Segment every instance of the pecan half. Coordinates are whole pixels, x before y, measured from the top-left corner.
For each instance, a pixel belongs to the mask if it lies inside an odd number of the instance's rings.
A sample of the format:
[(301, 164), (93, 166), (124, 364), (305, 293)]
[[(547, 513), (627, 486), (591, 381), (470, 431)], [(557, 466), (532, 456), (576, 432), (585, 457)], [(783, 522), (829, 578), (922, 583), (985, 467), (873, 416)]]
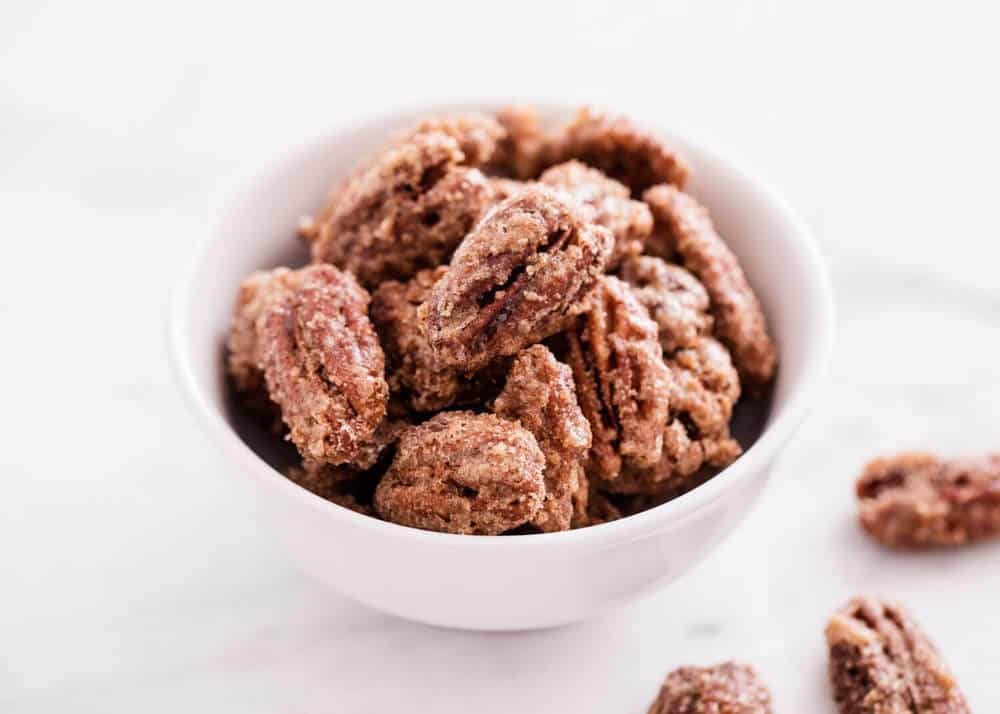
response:
[(681, 667), (668, 674), (656, 698), (648, 710), (648, 714), (772, 714), (772, 696), (754, 669), (749, 665), (731, 662), (726, 662), (712, 667)]
[(290, 431), (289, 437), (306, 459), (335, 464), (352, 462), (372, 438), (386, 413), (388, 390), (384, 377), (384, 356), (367, 313), (368, 295), (351, 276), (331, 266), (316, 265), (298, 271), (298, 287), (269, 305), (259, 318), (257, 332), (259, 357), (271, 398), (281, 409), (283, 419)]
[(615, 245), (607, 268), (614, 268), (627, 256), (635, 256), (642, 252), (644, 241), (652, 233), (653, 219), (649, 209), (643, 202), (631, 200), (628, 188), (597, 170), (589, 167), (578, 161), (573, 160), (548, 168), (539, 179), (540, 183), (565, 191), (575, 199), (593, 210), (593, 221), (609, 229), (615, 238)]
[(890, 547), (952, 546), (1000, 536), (1000, 453), (973, 459), (944, 460), (928, 453), (903, 453), (895, 456), (875, 459), (867, 465), (857, 482), (856, 491), (859, 500), (861, 525), (873, 538)]
[(532, 524), (547, 532), (569, 529), (574, 511), (574, 499), (581, 504), (578, 510), (586, 509), (582, 502), (588, 487), (582, 464), (591, 443), (590, 428), (578, 405), (572, 373), (569, 367), (559, 362), (545, 346), (537, 345), (519, 353), (510, 370), (505, 387), (495, 401), (493, 412), (499, 416), (518, 422), (534, 435), (545, 458), (545, 499)]
[(969, 708), (953, 677), (935, 648), (915, 621), (901, 607), (873, 598), (859, 597), (853, 599), (831, 617), (824, 631), (829, 649), (829, 671), (834, 697), (842, 714), (969, 714)]
[(410, 141), (392, 147), (342, 189), (327, 217), (320, 223), (311, 247), (314, 262), (332, 263), (355, 274), (363, 285), (372, 287), (387, 279), (405, 280), (423, 268), (433, 268), (445, 261), (492, 202), (492, 188), (479, 170), (458, 166), (466, 158), (453, 137), (441, 132), (416, 133)]
[(732, 352), (734, 363), (743, 378), (757, 385), (768, 383), (774, 375), (777, 357), (758, 298), (749, 284), (736, 257), (716, 232), (706, 209), (692, 197), (673, 186), (664, 184), (650, 189), (642, 196), (651, 209), (659, 231), (664, 232), (686, 268), (698, 278), (707, 290), (715, 319), (716, 334)]
[(629, 187), (637, 198), (646, 188), (661, 183), (669, 183), (683, 187), (689, 177), (690, 169), (687, 161), (658, 137), (639, 128), (626, 118), (606, 115), (583, 106), (576, 114), (572, 121), (547, 140), (542, 152), (543, 166), (551, 166), (573, 159), (577, 159), (599, 170)]
[(710, 303), (708, 294), (703, 285), (689, 272), (683, 268), (652, 256), (630, 256), (621, 264), (621, 276), (633, 289), (639, 300), (649, 311), (659, 329), (659, 338), (665, 354), (669, 355), (679, 349), (695, 346), (700, 337), (711, 333), (713, 322), (709, 309)]
[(434, 353), (441, 363), (472, 371), (499, 356), (516, 354), (519, 350), (565, 328), (569, 318), (585, 309), (585, 299), (603, 269), (614, 240), (608, 231), (585, 220), (583, 209), (546, 188), (533, 185), (493, 208), (457, 248), (446, 275), (434, 285), (429, 296), (418, 312)]
[(656, 325), (625, 283), (611, 276), (602, 276), (592, 294), (588, 311), (581, 320), (578, 329), (566, 333), (568, 360), (573, 372), (581, 408), (590, 423), (593, 440), (588, 468), (602, 479), (612, 480), (618, 477), (624, 463), (642, 467), (653, 466), (661, 457), (664, 430), (669, 413), (670, 373), (662, 358)]
[(545, 491), (543, 475), (545, 459), (531, 433), (519, 425), (492, 415), (458, 411), (442, 413), (402, 434), (392, 464), (376, 489), (374, 502), (377, 513), (386, 520), (413, 527), (443, 532), (488, 535), (498, 534), (531, 521), (541, 507)]

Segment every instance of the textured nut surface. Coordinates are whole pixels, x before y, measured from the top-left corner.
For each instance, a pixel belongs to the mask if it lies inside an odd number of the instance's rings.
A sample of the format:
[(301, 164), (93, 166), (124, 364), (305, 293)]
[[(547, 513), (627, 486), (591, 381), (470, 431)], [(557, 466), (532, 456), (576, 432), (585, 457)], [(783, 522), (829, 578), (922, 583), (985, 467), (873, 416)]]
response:
[(656, 325), (625, 283), (611, 276), (602, 276), (591, 297), (589, 309), (581, 319), (577, 330), (567, 333), (568, 360), (572, 369), (581, 408), (591, 425), (592, 441), (588, 470), (607, 480), (618, 478), (623, 462), (641, 467), (653, 466), (660, 459), (664, 431), (669, 413), (670, 373), (662, 358)]
[(639, 128), (626, 118), (606, 115), (584, 107), (578, 111), (572, 121), (548, 139), (543, 151), (543, 165), (549, 167), (575, 158), (596, 168), (629, 187), (636, 197), (652, 185), (668, 183), (683, 187), (690, 173), (687, 161), (656, 136)]
[(726, 662), (712, 667), (681, 667), (668, 674), (657, 697), (648, 710), (648, 714), (772, 714), (772, 699), (770, 693), (753, 668), (748, 665), (731, 662)]
[(705, 208), (689, 195), (670, 185), (659, 185), (645, 192), (644, 199), (651, 209), (657, 224), (657, 230), (665, 232), (686, 268), (698, 278), (708, 292), (715, 321), (716, 334), (732, 352), (733, 360), (741, 376), (757, 385), (771, 381), (775, 371), (777, 357), (758, 298), (750, 286), (736, 257), (717, 233)]
[(609, 268), (615, 267), (627, 256), (635, 256), (642, 252), (644, 241), (652, 233), (653, 223), (652, 215), (645, 203), (630, 199), (629, 189), (624, 185), (610, 178), (601, 172), (578, 161), (573, 160), (548, 168), (539, 179), (540, 183), (565, 191), (578, 201), (593, 210), (593, 220), (611, 231), (615, 239), (615, 245), (608, 263)]
[(259, 354), (269, 394), (281, 409), (283, 420), (290, 430), (289, 437), (305, 459), (334, 464), (352, 462), (372, 438), (386, 413), (388, 390), (384, 377), (384, 356), (367, 313), (369, 297), (351, 275), (326, 265), (315, 265), (298, 271), (299, 286), (267, 307), (258, 321)]
[(829, 671), (834, 697), (842, 714), (969, 714), (969, 708), (953, 677), (934, 646), (916, 622), (899, 606), (870, 597), (857, 597), (831, 617), (824, 631), (829, 649)]
[[(588, 486), (582, 463), (591, 444), (590, 426), (580, 409), (570, 368), (559, 362), (545, 346), (537, 345), (519, 353), (510, 370), (505, 387), (494, 403), (494, 412), (499, 416), (518, 422), (534, 435), (545, 458), (545, 496), (542, 507), (533, 520), (534, 525), (547, 532), (569, 529), (574, 511), (574, 498), (578, 502), (584, 499)], [(578, 509), (585, 509), (584, 503)]]
[(496, 114), (496, 119), (505, 132), (498, 144), (496, 153), (488, 168), (493, 171), (520, 179), (528, 179), (536, 177), (540, 170), (540, 155), (544, 142), (544, 136), (535, 110), (530, 107), (517, 105), (504, 108)]
[(432, 348), (439, 362), (472, 371), (499, 356), (510, 355), (564, 328), (571, 316), (585, 309), (585, 298), (602, 272), (614, 240), (608, 231), (586, 221), (581, 208), (544, 187), (532, 186), (494, 207), (456, 249), (447, 274), (434, 285), (426, 302), (418, 310)]
[[(368, 484), (364, 473), (349, 466), (341, 465), (320, 464), (315, 462), (304, 462), (301, 466), (289, 468), (286, 473), (287, 478), (300, 486), (325, 499), (341, 506), (365, 515), (374, 515), (371, 507), (363, 497), (359, 497), (358, 492), (365, 489)], [(374, 483), (369, 487), (374, 489)]]
[(462, 164), (473, 167), (482, 167), (493, 159), (495, 153), (507, 137), (507, 129), (495, 118), (483, 113), (469, 112), (429, 117), (421, 121), (413, 128), (402, 132), (393, 137), (390, 144), (398, 146), (411, 143), (418, 135), (440, 133), (449, 136), (456, 142), (463, 155)]
[(689, 272), (680, 266), (668, 263), (655, 256), (630, 256), (621, 264), (621, 276), (633, 289), (639, 300), (649, 311), (659, 329), (659, 338), (665, 354), (669, 355), (679, 349), (694, 346), (700, 337), (711, 333), (713, 320), (709, 311), (710, 303), (708, 294), (703, 285)]
[(376, 489), (374, 502), (377, 513), (388, 521), (423, 529), (454, 533), (488, 535), (498, 534), (531, 521), (541, 507), (545, 491), (543, 475), (545, 458), (531, 433), (519, 425), (492, 415), (458, 411), (442, 413), (418, 426), (409, 428), (399, 440), (394, 461)]
[(913, 452), (875, 459), (868, 464), (859, 478), (856, 487), (860, 508), (860, 521), (864, 529), (877, 540), (888, 546), (912, 548), (931, 546), (951, 546), (1000, 536), (1000, 454), (991, 454), (979, 458), (946, 460), (927, 453)]
[(466, 159), (454, 138), (442, 132), (416, 133), (411, 140), (391, 147), (342, 189), (327, 217), (320, 224), (311, 248), (313, 261), (331, 263), (354, 273), (363, 285), (372, 287), (387, 279), (406, 280), (421, 269), (435, 267), (445, 261), (492, 202), (492, 188), (479, 170), (457, 165)]

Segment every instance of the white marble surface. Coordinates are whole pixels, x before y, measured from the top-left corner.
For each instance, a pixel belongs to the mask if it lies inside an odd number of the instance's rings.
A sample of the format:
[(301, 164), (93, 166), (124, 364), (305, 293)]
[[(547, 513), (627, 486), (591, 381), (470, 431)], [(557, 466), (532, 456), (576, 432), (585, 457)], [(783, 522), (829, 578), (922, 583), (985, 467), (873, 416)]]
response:
[[(753, 661), (772, 685), (781, 712), (830, 712), (821, 629), (826, 613), (857, 590), (882, 593), (908, 601), (947, 654), (977, 714), (1000, 711), (1000, 546), (984, 546), (947, 554), (891, 556), (867, 542), (854, 527), (850, 483), (861, 462), (878, 451), (914, 445), (953, 451), (997, 448), (1000, 389), (1000, 296), (996, 165), (1000, 165), (1000, 7), (995, 3), (692, 3), (582, 2), (562, 11), (541, 2), (457, 3), (36, 2), (0, 6), (0, 315), (4, 324), (0, 529), (0, 712), (387, 712), (642, 712), (666, 669), (734, 657)], [(634, 607), (594, 622), (550, 632), (490, 635), (435, 630), (371, 613), (307, 580), (273, 551), (231, 495), (216, 452), (190, 424), (167, 367), (161, 315), (176, 267), (231, 193), (265, 162), (303, 139), (368, 111), (430, 99), (485, 95), (522, 97), (571, 97), (661, 116), (741, 156), (785, 192), (815, 230), (829, 259), (839, 302), (838, 344), (828, 394), (790, 448), (759, 508), (730, 540), (682, 582)]]

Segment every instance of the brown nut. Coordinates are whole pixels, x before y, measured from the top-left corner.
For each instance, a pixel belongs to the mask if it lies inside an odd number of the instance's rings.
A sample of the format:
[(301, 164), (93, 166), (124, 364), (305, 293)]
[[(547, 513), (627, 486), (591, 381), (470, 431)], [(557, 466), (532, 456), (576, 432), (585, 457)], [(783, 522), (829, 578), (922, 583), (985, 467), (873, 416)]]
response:
[(615, 480), (596, 479), (596, 486), (617, 493), (654, 496), (664, 500), (677, 497), (702, 483), (710, 475), (699, 472), (704, 466), (723, 467), (733, 462), (741, 454), (741, 446), (730, 436), (729, 425), (733, 408), (740, 395), (740, 383), (726, 348), (709, 336), (698, 339), (693, 347), (677, 351), (666, 363), (671, 372), (670, 405), (669, 421), (663, 435), (663, 447), (660, 461), (651, 467), (626, 466)]
[(372, 438), (386, 413), (388, 390), (384, 377), (384, 356), (373, 327), (367, 316), (368, 296), (351, 275), (326, 265), (314, 265), (298, 271), (299, 286), (265, 308), (259, 319), (257, 333), (259, 357), (271, 398), (281, 409), (283, 419), (290, 431), (289, 437), (305, 459), (332, 464), (348, 463), (357, 458)]
[(621, 276), (633, 289), (640, 302), (648, 309), (659, 329), (659, 338), (665, 354), (669, 355), (680, 349), (694, 346), (700, 337), (711, 333), (713, 322), (709, 309), (710, 303), (708, 294), (703, 285), (689, 272), (683, 268), (652, 256), (630, 256), (621, 264)]
[(540, 509), (545, 492), (543, 475), (545, 459), (532, 434), (521, 426), (492, 415), (458, 411), (444, 412), (425, 422), (404, 432), (398, 443), (395, 458), (376, 489), (374, 502), (377, 513), (385, 520), (422, 529), (461, 534), (496, 535), (531, 521)]
[(636, 198), (648, 187), (661, 183), (668, 183), (683, 187), (689, 177), (690, 169), (686, 160), (655, 135), (640, 129), (626, 118), (604, 115), (584, 106), (576, 114), (572, 121), (547, 140), (542, 153), (544, 167), (576, 159), (597, 169), (629, 187)]
[(657, 697), (648, 710), (648, 714), (772, 714), (772, 698), (768, 689), (751, 666), (732, 662), (726, 662), (712, 667), (681, 667), (668, 674)]
[(572, 160), (549, 168), (539, 178), (540, 183), (565, 191), (576, 200), (592, 209), (594, 222), (609, 229), (615, 237), (615, 245), (607, 268), (614, 268), (627, 256), (636, 256), (641, 252), (646, 238), (652, 233), (653, 219), (649, 209), (643, 202), (631, 200), (629, 190), (626, 186), (608, 177), (603, 173), (576, 160)]
[(666, 235), (687, 269), (701, 281), (708, 293), (715, 320), (716, 335), (731, 350), (734, 362), (742, 378), (758, 386), (771, 381), (775, 371), (777, 356), (759, 300), (748, 282), (736, 257), (716, 232), (706, 209), (692, 197), (673, 186), (663, 184), (646, 191), (643, 197), (651, 209), (659, 231)]
[(493, 208), (457, 248), (446, 275), (434, 285), (429, 296), (418, 312), (436, 358), (443, 364), (472, 371), (500, 356), (513, 354), (564, 328), (570, 318), (585, 309), (585, 299), (604, 267), (614, 240), (607, 230), (587, 222), (580, 207), (546, 188), (531, 186)]
[(574, 498), (579, 505), (578, 510), (585, 511), (585, 494), (588, 487), (582, 464), (591, 443), (590, 428), (578, 405), (572, 373), (569, 367), (559, 362), (544, 345), (536, 345), (519, 353), (510, 370), (505, 387), (494, 402), (494, 414), (519, 423), (534, 435), (545, 458), (545, 496), (542, 507), (533, 520), (534, 525), (546, 532), (565, 530), (570, 527), (574, 511)]
[(409, 142), (393, 146), (341, 189), (327, 217), (320, 223), (311, 247), (314, 262), (331, 263), (354, 273), (364, 286), (373, 287), (387, 279), (406, 280), (421, 269), (432, 268), (446, 261), (492, 201), (492, 188), (479, 170), (458, 166), (466, 158), (455, 139), (441, 132), (416, 133)]
[(944, 460), (928, 453), (903, 453), (895, 456), (875, 459), (867, 465), (857, 483), (856, 490), (860, 507), (860, 521), (864, 529), (877, 540), (890, 547), (911, 548), (934, 546), (952, 546), (1000, 536), (1000, 453), (973, 459)]
[(536, 177), (541, 169), (540, 156), (545, 140), (536, 112), (532, 108), (523, 106), (511, 106), (503, 109), (497, 113), (496, 118), (505, 133), (498, 144), (496, 153), (488, 166), (489, 170), (524, 180)]
[(625, 283), (611, 276), (602, 276), (592, 294), (588, 312), (583, 316), (577, 329), (566, 334), (569, 363), (572, 369), (581, 408), (590, 423), (593, 440), (588, 467), (596, 476), (606, 480), (617, 479), (624, 463), (642, 467), (654, 466), (661, 457), (664, 431), (669, 413), (670, 373), (662, 358), (656, 325)]
[(901, 607), (873, 598), (859, 597), (853, 599), (831, 617), (824, 631), (829, 649), (829, 671), (834, 697), (842, 714), (969, 714), (969, 708), (955, 680), (933, 645), (916, 622)]

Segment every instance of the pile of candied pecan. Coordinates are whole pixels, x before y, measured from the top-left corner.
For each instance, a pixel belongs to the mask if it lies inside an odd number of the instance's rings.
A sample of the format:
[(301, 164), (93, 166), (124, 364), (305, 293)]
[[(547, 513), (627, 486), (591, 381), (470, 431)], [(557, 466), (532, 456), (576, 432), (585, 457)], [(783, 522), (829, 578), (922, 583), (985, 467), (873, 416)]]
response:
[(761, 308), (735, 257), (715, 230), (705, 208), (683, 190), (690, 171), (686, 161), (659, 139), (629, 122), (583, 109), (565, 126), (544, 130), (531, 110), (516, 108), (493, 115), (469, 114), (431, 118), (398, 135), (335, 186), (322, 210), (298, 229), (311, 248), (312, 264), (300, 269), (279, 268), (250, 275), (241, 286), (229, 340), (228, 371), (243, 404), (287, 434), (303, 458), (288, 477), (335, 503), (403, 525), (462, 534), (549, 532), (606, 522), (657, 505), (690, 489), (737, 458), (742, 449), (730, 433), (730, 418), (742, 391), (760, 394), (773, 379), (777, 359)]

